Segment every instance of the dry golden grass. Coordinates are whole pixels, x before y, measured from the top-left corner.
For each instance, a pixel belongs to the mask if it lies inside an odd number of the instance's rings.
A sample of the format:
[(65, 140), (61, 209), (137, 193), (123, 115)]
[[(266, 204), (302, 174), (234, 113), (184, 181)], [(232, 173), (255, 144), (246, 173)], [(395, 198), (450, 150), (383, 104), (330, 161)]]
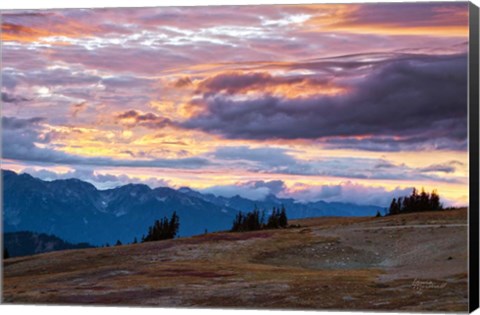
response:
[[(188, 238), (116, 247), (56, 252), (28, 257), (8, 259), (4, 263), (4, 302), (13, 303), (189, 306), (260, 308), (407, 310), (467, 311), (467, 246), (466, 209), (452, 211), (418, 213), (381, 218), (320, 218), (297, 220), (291, 223), (300, 224), (298, 228), (241, 233), (214, 233)], [(430, 287), (425, 283), (418, 288), (412, 285), (415, 279), (433, 283)]]

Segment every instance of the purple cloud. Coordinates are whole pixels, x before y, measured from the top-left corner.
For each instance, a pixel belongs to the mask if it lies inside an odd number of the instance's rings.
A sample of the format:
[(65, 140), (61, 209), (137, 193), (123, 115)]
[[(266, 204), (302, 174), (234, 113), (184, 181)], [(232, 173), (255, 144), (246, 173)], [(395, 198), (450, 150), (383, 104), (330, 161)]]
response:
[[(197, 129), (222, 135), (227, 138), (239, 139), (318, 139), (334, 137), (371, 136), (384, 138), (389, 136), (416, 143), (420, 143), (444, 139), (448, 141), (448, 145), (457, 148), (466, 138), (467, 102), (466, 98), (467, 76), (467, 55), (453, 56), (412, 56), (408, 59), (394, 60), (373, 69), (365, 78), (349, 80), (348, 84), (351, 89), (349, 93), (332, 96), (314, 96), (306, 98), (284, 99), (267, 95), (257, 98), (245, 100), (237, 100), (221, 95), (207, 95), (197, 104), (205, 108), (203, 113), (181, 124), (185, 128)], [(396, 144), (392, 137), (390, 143)]]

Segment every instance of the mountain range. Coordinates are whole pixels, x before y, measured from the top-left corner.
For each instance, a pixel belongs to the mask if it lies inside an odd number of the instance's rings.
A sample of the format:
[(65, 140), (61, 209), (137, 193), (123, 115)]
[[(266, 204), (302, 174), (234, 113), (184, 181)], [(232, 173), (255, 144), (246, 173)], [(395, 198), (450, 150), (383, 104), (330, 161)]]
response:
[(107, 190), (99, 190), (92, 184), (76, 179), (45, 181), (24, 173), (20, 174), (7, 170), (2, 170), (3, 186), (3, 208), (4, 232), (32, 231), (38, 233), (53, 234), (70, 243), (80, 243), (84, 242), (96, 245), (112, 244), (118, 240), (124, 243), (132, 242), (135, 237), (141, 239), (153, 222), (176, 211), (180, 218), (180, 236), (187, 236), (229, 229), (236, 214), (240, 211), (251, 211), (255, 206), (267, 213), (274, 207), (286, 206), (288, 219), (324, 216), (372, 216), (383, 209), (377, 206), (368, 206), (336, 202), (331, 203), (322, 201), (303, 203), (292, 199), (278, 198), (274, 195), (269, 195), (263, 200), (251, 200), (238, 196), (228, 198), (211, 194), (204, 194), (186, 187), (176, 189), (161, 187), (153, 189), (144, 184), (130, 184)]

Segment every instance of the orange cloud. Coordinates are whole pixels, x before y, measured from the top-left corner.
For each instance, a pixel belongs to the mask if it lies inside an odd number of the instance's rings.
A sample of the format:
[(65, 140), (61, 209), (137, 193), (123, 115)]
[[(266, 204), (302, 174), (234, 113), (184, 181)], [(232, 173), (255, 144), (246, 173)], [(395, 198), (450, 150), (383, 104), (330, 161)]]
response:
[(306, 31), (363, 34), (371, 34), (393, 36), (399, 35), (408, 36), (462, 37), (468, 36), (468, 8), (465, 4), (459, 3), (451, 5), (446, 5), (438, 3), (387, 4), (378, 4), (349, 5), (345, 7), (340, 7), (336, 10), (330, 10), (326, 13), (315, 15), (306, 22)]
[(61, 21), (51, 22), (41, 26), (32, 27), (10, 23), (2, 23), (2, 40), (6, 41), (25, 42), (45, 42), (54, 43), (58, 45), (64, 45), (69, 44), (68, 42), (59, 38), (55, 40), (48, 40), (54, 37), (60, 37), (75, 38), (90, 37), (97, 33), (101, 32), (101, 28), (92, 24), (84, 24), (72, 20), (62, 19)]
[(162, 117), (152, 113), (144, 113), (134, 110), (128, 110), (130, 111), (123, 112), (116, 115), (115, 118), (116, 122), (124, 126), (131, 128), (131, 127), (140, 126), (153, 129), (160, 129), (167, 126), (171, 125), (172, 123), (170, 119)]
[(82, 102), (72, 105), (71, 110), (72, 117), (76, 118), (79, 113), (85, 110), (86, 110), (87, 106), (86, 102)]
[(284, 75), (274, 76), (267, 72), (226, 72), (211, 76), (200, 82), (197, 86), (197, 93), (206, 94), (224, 92), (228, 94), (242, 94), (246, 95), (265, 94), (269, 94), (281, 97), (292, 98), (305, 97), (315, 95), (333, 95), (346, 92), (346, 88), (335, 85), (327, 79), (312, 78), (307, 75)]
[(355, 34), (371, 34), (395, 36), (426, 36), (449, 37), (464, 37), (468, 36), (468, 26), (411, 26), (413, 27), (405, 26), (399, 27), (394, 25), (382, 24), (383, 25), (373, 24), (365, 24), (361, 25), (355, 24), (339, 24), (326, 27), (325, 30), (328, 31), (343, 32)]
[(7, 23), (2, 23), (2, 40), (7, 41), (32, 42), (40, 37), (47, 36), (50, 34), (46, 30), (36, 29), (24, 26)]

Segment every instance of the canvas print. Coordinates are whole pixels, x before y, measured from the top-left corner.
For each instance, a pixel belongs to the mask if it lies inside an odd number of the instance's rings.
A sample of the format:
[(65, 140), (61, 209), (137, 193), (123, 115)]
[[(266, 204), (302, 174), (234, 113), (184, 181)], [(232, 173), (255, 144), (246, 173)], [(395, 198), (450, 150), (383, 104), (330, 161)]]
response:
[(330, 4), (20, 10), (2, 11), (1, 56), (2, 143), (3, 303), (328, 310), (333, 309), (461, 312), (468, 310), (468, 207), (469, 203), (468, 98), (469, 2), (422, 2), (416, 3)]

